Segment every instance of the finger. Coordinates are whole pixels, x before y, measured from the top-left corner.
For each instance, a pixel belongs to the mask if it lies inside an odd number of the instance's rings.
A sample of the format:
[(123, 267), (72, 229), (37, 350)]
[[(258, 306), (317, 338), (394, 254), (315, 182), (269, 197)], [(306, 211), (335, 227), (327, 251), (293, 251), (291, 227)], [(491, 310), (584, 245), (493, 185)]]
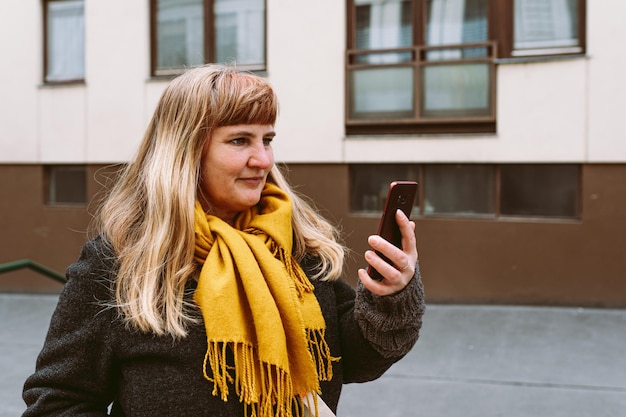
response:
[(373, 267), (379, 271), (382, 275), (386, 275), (385, 271), (391, 273), (394, 269), (399, 270), (404, 269), (409, 261), (407, 261), (407, 255), (399, 248), (376, 235), (373, 235), (368, 238), (368, 242), (375, 252), (367, 253), (366, 251), (366, 260)]
[[(417, 260), (417, 255), (416, 251), (414, 233), (412, 237), (403, 237), (404, 242), (403, 246), (408, 249), (405, 251), (400, 249), (376, 235), (373, 235), (368, 238), (368, 244), (378, 253), (366, 254), (366, 261), (382, 275), (392, 274), (394, 270), (402, 272), (411, 271)], [(396, 275), (392, 275), (388, 278), (394, 279)], [(367, 256), (371, 257), (368, 260)], [(413, 230), (410, 226), (409, 229)]]
[(388, 284), (386, 280), (381, 281), (377, 281), (371, 278), (365, 269), (362, 268), (357, 271), (360, 280), (365, 288), (372, 293), (378, 295), (383, 296), (392, 294), (398, 291), (395, 287)]
[(365, 251), (365, 258), (366, 262), (386, 279), (395, 279), (397, 274), (398, 274), (399, 270), (396, 266), (395, 258), (390, 258), (389, 261), (380, 256), (379, 254), (371, 250)]
[(402, 239), (402, 248), (404, 252), (411, 255), (415, 255), (417, 261), (417, 253), (415, 233), (415, 223), (409, 220), (407, 216), (400, 210), (396, 214), (396, 221), (399, 227), (401, 233)]

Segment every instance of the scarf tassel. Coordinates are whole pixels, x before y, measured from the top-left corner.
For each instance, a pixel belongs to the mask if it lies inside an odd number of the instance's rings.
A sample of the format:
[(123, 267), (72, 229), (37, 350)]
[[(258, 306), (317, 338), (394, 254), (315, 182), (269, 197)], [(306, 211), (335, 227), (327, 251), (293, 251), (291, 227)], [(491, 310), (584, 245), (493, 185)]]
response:
[[(290, 376), (287, 372), (273, 365), (265, 363), (256, 366), (254, 351), (252, 346), (242, 343), (228, 343), (209, 341), (204, 363), (204, 377), (214, 384), (212, 395), (218, 396), (224, 401), (228, 401), (229, 389), (229, 384), (234, 384), (235, 390), (240, 401), (244, 403), (247, 416), (263, 416), (267, 415), (284, 416), (291, 416), (292, 406), (300, 416), (304, 415), (302, 402), (296, 400)], [(323, 329), (307, 329), (307, 335), (309, 342), (309, 348), (317, 366), (318, 380), (330, 381), (333, 375), (332, 362), (340, 360), (330, 354), (330, 350), (325, 340)], [(233, 347), (234, 367), (227, 364), (227, 351), (229, 345)], [(212, 375), (211, 377), (207, 371), (210, 367)]]
[(329, 381), (332, 380), (333, 372), (332, 363), (340, 361), (340, 357), (333, 357), (330, 352), (330, 349), (325, 338), (325, 329), (307, 329), (307, 337), (309, 345), (309, 350), (314, 359), (314, 361), (317, 365), (317, 374), (319, 380)]
[(302, 297), (304, 293), (312, 292), (314, 288), (312, 284), (298, 263), (291, 254), (286, 252), (283, 248), (277, 248), (274, 256), (276, 257), (284, 264), (288, 274), (292, 278), (295, 285), (298, 297)]
[[(204, 361), (204, 377), (214, 384), (212, 395), (218, 396), (226, 403), (229, 393), (229, 384), (233, 384), (237, 395), (246, 408), (245, 416), (275, 416), (280, 417), (291, 416), (292, 405), (296, 409), (300, 409), (301, 405), (295, 396), (291, 379), (288, 373), (274, 365), (265, 363), (261, 363), (257, 366), (253, 347), (243, 343), (227, 343), (210, 341)], [(226, 358), (228, 346), (232, 347), (234, 359), (234, 366), (228, 366)], [(211, 369), (212, 377), (207, 372), (207, 368)]]

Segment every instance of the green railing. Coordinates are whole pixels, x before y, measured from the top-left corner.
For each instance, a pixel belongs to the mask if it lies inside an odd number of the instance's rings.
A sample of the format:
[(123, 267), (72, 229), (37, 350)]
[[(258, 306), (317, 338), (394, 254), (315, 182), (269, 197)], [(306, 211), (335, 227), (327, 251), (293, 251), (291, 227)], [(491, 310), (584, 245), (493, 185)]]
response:
[(36, 262), (29, 259), (20, 260), (3, 264), (0, 264), (0, 274), (26, 268), (30, 269), (50, 278), (54, 280), (63, 284), (67, 281), (64, 275), (59, 273)]

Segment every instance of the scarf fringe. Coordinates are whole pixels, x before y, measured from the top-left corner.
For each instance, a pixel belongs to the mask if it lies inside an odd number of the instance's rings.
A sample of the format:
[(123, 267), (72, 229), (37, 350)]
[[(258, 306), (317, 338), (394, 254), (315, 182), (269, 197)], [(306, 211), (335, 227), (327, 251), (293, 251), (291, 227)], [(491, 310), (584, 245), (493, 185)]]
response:
[[(214, 383), (212, 395), (220, 397), (222, 401), (227, 402), (229, 393), (229, 385), (233, 383), (236, 394), (245, 407), (245, 415), (252, 417), (273, 415), (279, 417), (289, 417), (293, 415), (292, 410), (296, 411), (296, 417), (304, 416), (304, 405), (297, 397), (293, 387), (291, 378), (288, 372), (274, 365), (255, 361), (254, 347), (244, 343), (229, 343), (209, 341), (204, 361), (204, 378)], [(332, 363), (340, 359), (332, 356), (324, 337), (325, 333), (324, 329), (307, 329), (307, 335), (310, 351), (317, 366), (317, 371), (319, 380), (331, 381), (333, 374)], [(227, 361), (227, 353), (229, 345), (232, 349), (234, 358), (234, 366), (228, 366)], [(320, 394), (319, 387), (311, 392)], [(207, 369), (211, 370), (212, 376), (208, 375)], [(302, 397), (307, 393), (297, 393)], [(317, 410), (317, 403), (313, 409)]]
[(340, 361), (340, 358), (332, 356), (328, 345), (325, 338), (325, 329), (307, 329), (307, 337), (309, 345), (309, 350), (317, 366), (317, 374), (319, 380), (328, 381), (332, 380), (333, 372), (332, 363)]
[(277, 256), (285, 266), (288, 274), (293, 280), (299, 299), (306, 293), (312, 292), (314, 289), (313, 285), (304, 272), (298, 263), (291, 254), (286, 252), (283, 248), (278, 248), (276, 256)]
[[(234, 384), (236, 394), (244, 405), (245, 415), (250, 417), (263, 416), (289, 417), (293, 416), (292, 409), (296, 411), (296, 417), (304, 416), (303, 406), (294, 394), (291, 378), (288, 372), (271, 364), (262, 363), (258, 367), (253, 353), (254, 347), (243, 343), (210, 342), (204, 362), (204, 377), (214, 383), (212, 395), (220, 397), (226, 403), (229, 393), (229, 384)], [(226, 354), (228, 346), (232, 346), (235, 367), (227, 365)], [(209, 376), (207, 372), (209, 366), (214, 377)]]

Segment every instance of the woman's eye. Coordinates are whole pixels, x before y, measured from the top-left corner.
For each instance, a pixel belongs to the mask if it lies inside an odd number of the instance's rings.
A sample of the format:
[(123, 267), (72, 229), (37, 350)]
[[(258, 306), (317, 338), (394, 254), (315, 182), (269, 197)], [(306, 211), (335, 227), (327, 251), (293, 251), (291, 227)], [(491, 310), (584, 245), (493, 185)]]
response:
[(243, 138), (236, 138), (231, 140), (231, 143), (235, 145), (241, 145), (245, 143), (245, 139)]
[(264, 138), (263, 141), (265, 146), (267, 146), (271, 145), (271, 144), (273, 140), (273, 138)]

